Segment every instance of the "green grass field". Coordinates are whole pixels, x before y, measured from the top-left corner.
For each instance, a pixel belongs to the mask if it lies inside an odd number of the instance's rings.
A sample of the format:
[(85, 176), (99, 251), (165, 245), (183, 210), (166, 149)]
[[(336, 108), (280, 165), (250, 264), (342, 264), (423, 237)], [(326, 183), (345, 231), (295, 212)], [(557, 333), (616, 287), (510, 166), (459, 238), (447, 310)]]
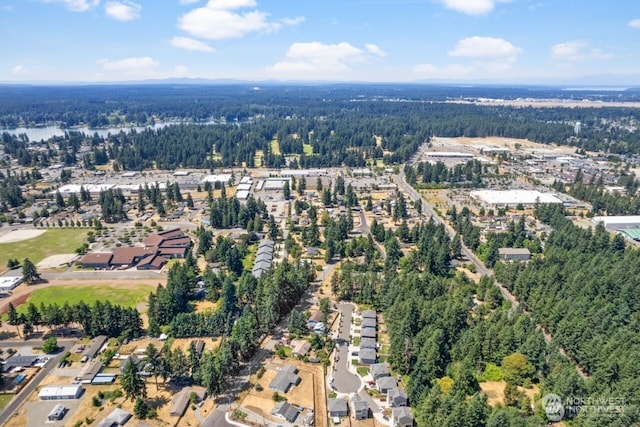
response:
[(253, 244), (255, 245), (249, 245), (247, 248), (248, 253), (242, 261), (244, 271), (251, 271), (253, 267), (255, 260), (258, 248), (258, 245)]
[(15, 395), (13, 394), (0, 394), (0, 409), (4, 408), (12, 399)]
[(42, 302), (46, 305), (56, 303), (61, 306), (66, 302), (72, 305), (83, 301), (87, 304), (91, 305), (96, 301), (108, 301), (114, 304), (129, 307), (135, 307), (136, 305), (147, 301), (149, 293), (155, 290), (155, 286), (143, 284), (129, 287), (119, 287), (107, 285), (91, 285), (58, 286), (54, 286), (35, 290), (30, 294), (25, 303), (16, 308), (18, 312), (26, 311), (27, 303), (34, 303), (38, 308)]
[(303, 152), (306, 156), (313, 155), (313, 146), (310, 144), (303, 144)]
[(275, 155), (280, 155), (281, 153), (279, 143), (277, 140), (278, 139), (275, 139), (271, 141), (270, 144), (271, 153)]
[(10, 258), (17, 259), (21, 262), (27, 257), (35, 264), (49, 256), (59, 254), (72, 253), (86, 241), (88, 229), (70, 229), (52, 229), (48, 230), (43, 234), (37, 237), (17, 242), (7, 243), (0, 244), (0, 272), (5, 271), (7, 262)]

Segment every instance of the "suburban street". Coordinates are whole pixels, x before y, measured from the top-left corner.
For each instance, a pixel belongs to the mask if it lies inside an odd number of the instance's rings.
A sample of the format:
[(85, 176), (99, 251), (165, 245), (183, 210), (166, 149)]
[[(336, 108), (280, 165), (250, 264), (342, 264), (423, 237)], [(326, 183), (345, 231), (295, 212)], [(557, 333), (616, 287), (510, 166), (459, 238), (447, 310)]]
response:
[[(61, 350), (55, 355), (49, 355), (50, 359), (46, 364), (34, 377), (30, 379), (28, 383), (11, 401), (0, 413), (0, 425), (4, 424), (21, 405), (26, 398), (31, 394), (51, 370), (57, 366), (59, 360), (65, 353), (67, 349), (72, 347), (76, 342), (76, 340), (57, 340)], [(41, 340), (37, 341), (6, 341), (0, 342), (0, 346), (5, 348), (29, 345), (41, 345), (45, 342)]]
[(353, 393), (358, 391), (362, 384), (361, 379), (356, 375), (349, 371), (348, 366), (350, 357), (349, 352), (349, 345), (351, 320), (354, 309), (353, 304), (347, 303), (341, 303), (338, 308), (341, 314), (338, 335), (336, 342), (336, 346), (334, 363), (333, 382), (331, 385), (337, 391), (343, 393)]

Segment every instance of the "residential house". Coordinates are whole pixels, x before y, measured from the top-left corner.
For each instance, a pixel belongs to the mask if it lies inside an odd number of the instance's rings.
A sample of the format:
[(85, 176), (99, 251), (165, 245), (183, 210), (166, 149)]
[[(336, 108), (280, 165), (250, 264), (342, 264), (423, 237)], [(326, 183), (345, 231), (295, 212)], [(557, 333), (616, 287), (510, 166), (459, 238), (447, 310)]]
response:
[(377, 359), (376, 349), (367, 348), (363, 348), (365, 349), (360, 349), (359, 354), (359, 360), (361, 364), (375, 364)]
[(375, 339), (373, 338), (368, 338), (364, 337), (366, 338), (361, 338), (359, 347), (361, 348), (359, 349), (365, 349), (367, 348), (372, 349), (376, 349), (377, 347), (377, 343)]
[(375, 363), (370, 365), (370, 374), (371, 374), (374, 381), (376, 381), (380, 378), (385, 377), (389, 377), (390, 373), (388, 368), (386, 364), (382, 363)]
[(348, 410), (347, 401), (343, 398), (329, 398), (328, 401), (328, 409), (330, 417), (344, 417), (348, 416)]
[(531, 256), (529, 249), (523, 248), (498, 248), (498, 255), (500, 260), (511, 261), (515, 260), (518, 261), (523, 261), (530, 260)]
[(392, 388), (387, 391), (387, 400), (388, 404), (392, 407), (402, 407), (408, 405), (407, 393), (402, 389), (397, 387), (396, 388)]
[(300, 382), (300, 378), (297, 374), (297, 368), (293, 365), (289, 364), (285, 364), (278, 372), (274, 378), (269, 385), (269, 389), (273, 390), (277, 392), (287, 393), (291, 387), (296, 385)]
[(286, 401), (279, 401), (275, 406), (271, 413), (273, 415), (277, 417), (287, 421), (293, 424), (299, 413), (298, 409)]
[(395, 427), (413, 427), (414, 422), (414, 418), (412, 413), (409, 407), (399, 407), (397, 408), (392, 408), (392, 425)]
[(352, 408), (352, 412), (356, 420), (366, 419), (369, 418), (369, 406), (367, 402), (361, 397), (357, 394), (353, 394), (351, 397)]
[(387, 394), (390, 389), (397, 388), (397, 383), (395, 379), (395, 378), (388, 376), (390, 377), (385, 377), (379, 378), (376, 382), (377, 387), (379, 392), (383, 394)]
[(376, 319), (377, 318), (376, 311), (374, 310), (364, 310), (361, 315), (363, 319), (368, 318)]
[(376, 329), (377, 325), (377, 323), (376, 319), (368, 318), (363, 318), (360, 326), (362, 328), (371, 328)]
[(363, 328), (360, 330), (360, 334), (361, 338), (376, 338), (376, 330), (373, 328)]

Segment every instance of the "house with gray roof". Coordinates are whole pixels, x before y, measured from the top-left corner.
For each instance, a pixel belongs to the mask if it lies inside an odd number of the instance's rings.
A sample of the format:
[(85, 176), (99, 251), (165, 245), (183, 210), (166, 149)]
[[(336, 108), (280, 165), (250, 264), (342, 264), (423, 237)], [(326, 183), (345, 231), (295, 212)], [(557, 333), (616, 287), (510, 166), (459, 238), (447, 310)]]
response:
[(375, 363), (370, 365), (370, 375), (371, 373), (373, 379), (377, 381), (379, 378), (391, 376), (388, 368), (386, 364), (382, 363)]
[(375, 319), (369, 318), (363, 318), (361, 324), (360, 328), (371, 328), (375, 329), (377, 326), (377, 322)]
[(126, 424), (129, 420), (131, 418), (132, 414), (127, 411), (120, 408), (115, 408), (111, 413), (98, 423), (96, 427), (105, 427), (122, 426)]
[(410, 408), (406, 407), (399, 407), (397, 408), (392, 408), (392, 423), (394, 427), (413, 427), (414, 422), (414, 418)]
[(362, 315), (361, 315), (363, 319), (368, 318), (376, 319), (377, 318), (376, 311), (374, 310), (364, 310), (363, 312), (362, 310)]
[(356, 420), (366, 419), (369, 418), (369, 406), (367, 402), (361, 397), (357, 394), (354, 394), (351, 396), (352, 412)]
[(370, 338), (364, 337), (366, 338), (361, 338), (360, 345), (359, 344), (360, 349), (365, 349), (367, 348), (372, 349), (376, 349), (377, 347), (377, 343), (375, 339), (374, 338)]
[(379, 392), (383, 394), (387, 394), (390, 389), (397, 388), (397, 383), (395, 379), (395, 378), (389, 376), (387, 377), (383, 377), (379, 378), (376, 382), (377, 387)]
[(329, 398), (328, 401), (328, 409), (330, 417), (344, 417), (348, 416), (348, 410), (347, 401), (343, 398)]
[(298, 409), (286, 401), (281, 401), (275, 405), (273, 410), (272, 410), (271, 414), (277, 417), (287, 421), (293, 424), (299, 413)]
[(360, 363), (365, 364), (372, 364), (376, 363), (377, 357), (376, 350), (374, 349), (368, 348), (364, 348), (359, 351), (359, 359)]
[(376, 330), (373, 328), (363, 328), (360, 330), (360, 334), (361, 338), (376, 338)]
[(289, 364), (285, 364), (278, 372), (272, 381), (270, 382), (269, 387), (272, 390), (278, 392), (287, 393), (291, 387), (296, 385), (300, 382), (300, 378), (297, 374), (297, 368), (293, 365)]
[(387, 401), (391, 407), (400, 407), (407, 406), (408, 402), (407, 395), (403, 389), (396, 387), (397, 388), (392, 388), (387, 391)]

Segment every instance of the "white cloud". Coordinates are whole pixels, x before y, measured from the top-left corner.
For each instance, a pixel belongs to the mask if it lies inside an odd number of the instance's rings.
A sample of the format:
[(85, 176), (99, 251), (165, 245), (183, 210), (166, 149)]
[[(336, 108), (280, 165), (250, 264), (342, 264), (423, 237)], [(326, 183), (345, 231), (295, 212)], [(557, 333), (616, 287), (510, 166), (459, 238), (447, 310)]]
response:
[(635, 28), (640, 28), (640, 19), (632, 19), (628, 24), (630, 27)]
[(41, 0), (47, 3), (61, 3), (65, 5), (69, 10), (76, 12), (83, 12), (87, 11), (91, 9), (99, 4), (99, 0)]
[(26, 67), (21, 65), (16, 65), (12, 70), (12, 74), (17, 75), (25, 75), (29, 74), (31, 70), (30, 69)]
[(308, 43), (295, 43), (290, 46), (283, 60), (267, 68), (268, 73), (281, 77), (302, 79), (315, 78), (328, 78), (330, 73), (342, 73), (349, 72), (354, 64), (369, 62), (387, 54), (374, 44), (366, 44), (364, 49), (359, 49), (346, 42), (335, 44), (325, 44), (318, 42), (310, 42)]
[(96, 62), (104, 71), (113, 71), (128, 74), (140, 74), (145, 75), (151, 73), (160, 65), (159, 62), (149, 57), (134, 57), (118, 60), (109, 60), (103, 59)]
[(459, 58), (466, 62), (441, 65), (434, 65), (429, 63), (416, 65), (412, 71), (413, 75), (419, 79), (456, 80), (462, 80), (474, 78), (494, 78), (507, 73), (515, 64), (522, 49), (503, 39), (497, 38), (475, 36), (459, 40), (448, 53), (449, 56)]
[(597, 48), (592, 47), (589, 42), (579, 41), (568, 41), (570, 42), (565, 42), (554, 45), (551, 49), (551, 54), (553, 58), (557, 60), (573, 62), (591, 60), (603, 60), (612, 58), (614, 55)]
[(209, 52), (213, 52), (215, 51), (212, 47), (201, 41), (186, 37), (174, 37), (170, 40), (170, 44), (175, 47), (187, 50)]
[(498, 38), (474, 36), (460, 40), (448, 54), (455, 57), (482, 58), (499, 58), (514, 57), (522, 51), (522, 50), (504, 39)]
[(179, 65), (174, 67), (172, 74), (172, 76), (177, 77), (183, 77), (188, 75), (189, 71), (187, 67), (183, 65)]
[(106, 15), (114, 19), (121, 21), (128, 21), (136, 19), (140, 17), (142, 6), (133, 2), (126, 0), (121, 1), (110, 1), (105, 4), (105, 11)]
[[(302, 22), (303, 18), (286, 18), (279, 21), (270, 20), (268, 13), (256, 9), (256, 0), (210, 0), (206, 5), (187, 12), (178, 19), (178, 27), (193, 36), (207, 39), (216, 40), (235, 38), (240, 38), (252, 32), (275, 32), (284, 26), (296, 25)], [(247, 9), (251, 10), (240, 12), (234, 11), (238, 9)]]
[(492, 11), (495, 7), (497, 3), (504, 3), (511, 0), (439, 0), (446, 8), (470, 15), (483, 15)]

